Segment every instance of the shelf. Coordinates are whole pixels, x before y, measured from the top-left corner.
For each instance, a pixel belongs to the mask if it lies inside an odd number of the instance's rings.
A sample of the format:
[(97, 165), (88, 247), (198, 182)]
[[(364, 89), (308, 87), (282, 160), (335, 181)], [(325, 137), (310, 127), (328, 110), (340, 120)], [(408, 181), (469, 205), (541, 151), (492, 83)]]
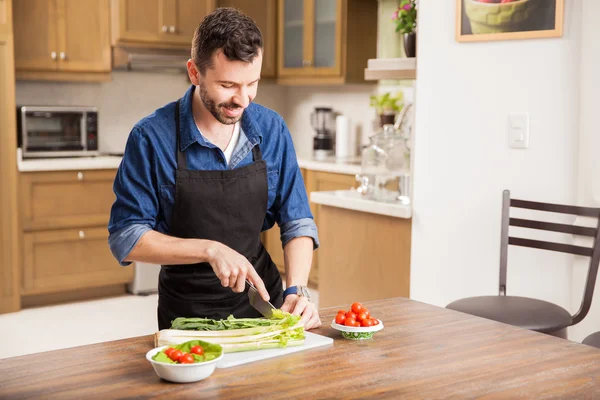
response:
[(416, 79), (416, 58), (398, 58), (376, 59), (369, 59), (367, 68), (365, 70), (365, 80), (400, 79)]

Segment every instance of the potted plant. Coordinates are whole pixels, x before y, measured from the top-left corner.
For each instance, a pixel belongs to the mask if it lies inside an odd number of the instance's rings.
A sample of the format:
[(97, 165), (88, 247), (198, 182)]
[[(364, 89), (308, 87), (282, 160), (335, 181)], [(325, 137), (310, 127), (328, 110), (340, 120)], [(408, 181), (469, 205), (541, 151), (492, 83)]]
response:
[(407, 57), (416, 57), (416, 45), (417, 9), (416, 0), (401, 0), (400, 4), (396, 12), (393, 13), (392, 19), (396, 24), (396, 32), (399, 32), (403, 34), (403, 42), (405, 53)]
[(380, 120), (380, 126), (387, 124), (394, 124), (397, 113), (401, 111), (403, 104), (403, 92), (398, 92), (394, 97), (391, 93), (387, 92), (383, 94), (370, 96), (370, 106), (375, 108)]

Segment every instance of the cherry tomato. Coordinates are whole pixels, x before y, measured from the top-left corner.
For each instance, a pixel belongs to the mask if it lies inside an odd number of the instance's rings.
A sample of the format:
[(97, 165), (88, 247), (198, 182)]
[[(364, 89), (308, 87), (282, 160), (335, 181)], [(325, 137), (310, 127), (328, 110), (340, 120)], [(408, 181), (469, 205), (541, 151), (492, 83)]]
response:
[(369, 319), (368, 315), (364, 311), (360, 313), (359, 313), (356, 319), (361, 322), (364, 320), (365, 320)]
[(355, 326), (356, 322), (357, 322), (355, 318), (350, 318), (346, 317), (346, 319), (344, 323), (345, 326)]
[(379, 321), (377, 319), (373, 318), (371, 318), (371, 320), (373, 324), (373, 326), (375, 326), (379, 324)]
[(187, 353), (183, 353), (179, 359), (177, 360), (182, 364), (190, 364), (195, 362), (195, 360), (192, 354)]
[(365, 308), (363, 311), (364, 314), (366, 314), (366, 318), (369, 319), (371, 317), (370, 314), (369, 310)]
[(168, 356), (169, 358), (171, 354), (175, 349), (170, 347), (168, 348), (163, 352)]
[(191, 348), (190, 352), (197, 355), (202, 355), (203, 353), (203, 348), (201, 346), (197, 345)]
[(345, 315), (347, 319), (350, 318), (355, 319), (357, 318), (357, 314), (351, 311), (348, 311)]
[(353, 325), (351, 325), (355, 327), (359, 327), (361, 326), (361, 322), (357, 321), (354, 321)]
[(353, 313), (354, 312), (355, 314), (359, 314), (364, 310), (364, 306), (360, 303), (358, 302), (354, 302), (351, 307)]
[(369, 327), (373, 326), (371, 319), (365, 319), (361, 321), (361, 327)]
[(346, 319), (346, 318), (345, 314), (338, 314), (335, 319), (336, 324), (343, 325)]
[(336, 313), (339, 314), (346, 314), (346, 311), (344, 310), (340, 310)]
[(170, 360), (176, 361), (181, 357), (182, 353), (180, 350), (176, 350), (175, 348), (174, 352), (173, 350), (169, 356), (172, 359)]

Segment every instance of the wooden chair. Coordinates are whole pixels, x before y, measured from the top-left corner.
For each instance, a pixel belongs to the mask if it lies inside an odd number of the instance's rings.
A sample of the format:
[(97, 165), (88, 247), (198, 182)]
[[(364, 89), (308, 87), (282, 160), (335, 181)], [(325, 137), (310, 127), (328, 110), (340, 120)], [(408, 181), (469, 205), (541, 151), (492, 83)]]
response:
[(600, 332), (596, 332), (586, 337), (582, 342), (583, 344), (591, 346), (598, 348), (600, 348)]
[[(591, 305), (600, 259), (600, 208), (595, 208), (561, 205), (511, 199), (509, 190), (505, 190), (503, 194), (499, 290), (498, 296), (481, 296), (461, 299), (448, 304), (446, 308), (536, 331), (566, 338), (566, 328), (580, 322), (587, 314)], [(578, 311), (573, 315), (563, 308), (555, 304), (532, 298), (506, 295), (508, 245), (522, 246), (591, 257), (581, 305)], [(515, 218), (509, 216), (510, 207), (598, 218), (596, 228), (585, 227)], [(585, 236), (595, 238), (592, 248), (587, 247), (514, 237), (509, 236), (509, 226), (513, 226)]]

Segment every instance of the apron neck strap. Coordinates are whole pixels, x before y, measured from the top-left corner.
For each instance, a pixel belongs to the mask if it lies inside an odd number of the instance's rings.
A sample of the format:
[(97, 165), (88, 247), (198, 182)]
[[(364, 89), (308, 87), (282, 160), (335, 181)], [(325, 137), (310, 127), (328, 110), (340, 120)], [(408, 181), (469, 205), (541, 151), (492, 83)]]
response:
[(252, 148), (253, 159), (255, 162), (263, 160), (262, 159), (262, 154), (260, 148), (258, 144), (257, 144)]
[[(177, 100), (176, 105), (175, 115), (176, 125), (176, 139), (177, 161), (177, 169), (187, 169), (187, 162), (185, 154), (181, 151), (180, 146), (180, 100)], [(262, 160), (262, 153), (258, 144), (256, 144), (252, 150), (253, 158), (254, 162)]]
[(175, 113), (176, 125), (176, 140), (177, 162), (177, 169), (187, 169), (187, 162), (185, 154), (181, 151), (180, 146), (180, 100), (177, 100)]

